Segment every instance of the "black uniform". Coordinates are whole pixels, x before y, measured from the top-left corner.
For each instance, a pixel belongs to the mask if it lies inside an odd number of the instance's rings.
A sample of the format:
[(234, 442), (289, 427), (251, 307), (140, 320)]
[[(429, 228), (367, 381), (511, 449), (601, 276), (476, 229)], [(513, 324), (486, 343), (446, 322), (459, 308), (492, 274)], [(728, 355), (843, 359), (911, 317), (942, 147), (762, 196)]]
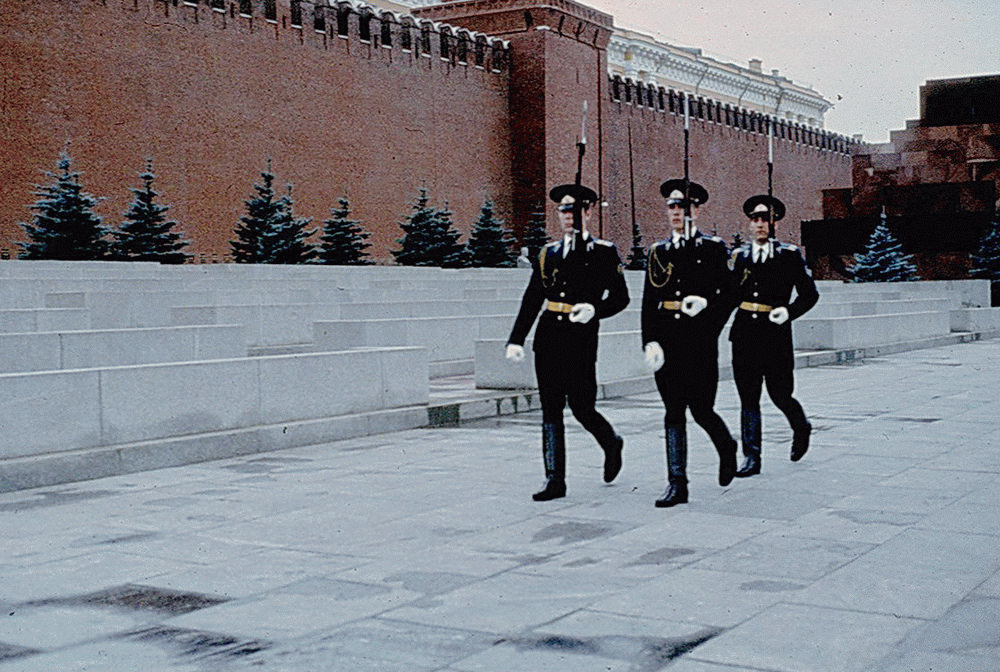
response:
[[(733, 373), (741, 403), (741, 436), (744, 455), (748, 458), (736, 475), (747, 476), (759, 473), (761, 442), (760, 402), (762, 383), (766, 383), (768, 394), (773, 402), (786, 416), (793, 430), (793, 460), (797, 451), (805, 452), (811, 427), (799, 403), (792, 397), (794, 360), (791, 322), (814, 307), (820, 296), (798, 247), (771, 240), (773, 254), (764, 261), (753, 261), (753, 245), (749, 243), (732, 252), (733, 275), (736, 287), (733, 301), (737, 309), (730, 333)], [(769, 318), (770, 311), (778, 307), (786, 307), (790, 318), (782, 324), (775, 324)], [(790, 303), (793, 287), (797, 296)]]
[[(720, 482), (727, 485), (735, 468), (735, 443), (724, 422), (714, 410), (718, 379), (718, 341), (721, 330), (732, 310), (731, 287), (727, 247), (720, 238), (696, 232), (690, 239), (680, 239), (677, 246), (669, 239), (655, 244), (649, 251), (641, 314), (642, 343), (658, 342), (664, 350), (665, 364), (655, 373), (655, 381), (665, 407), (668, 479), (673, 489), (657, 505), (666, 506), (687, 501), (686, 454), (686, 409), (690, 409), (693, 418), (709, 435), (720, 457)], [(707, 307), (694, 317), (680, 311), (681, 301), (691, 294), (707, 299)]]
[[(532, 274), (507, 343), (522, 345), (540, 310), (544, 308), (536, 329), (533, 346), (535, 367), (543, 416), (543, 453), (548, 481), (564, 484), (565, 456), (563, 413), (567, 400), (574, 417), (596, 438), (606, 455), (618, 460), (617, 467), (605, 463), (605, 479), (620, 468), (621, 440), (608, 422), (595, 408), (597, 388), (596, 365), (600, 319), (615, 315), (629, 304), (629, 296), (618, 251), (612, 243), (587, 237), (581, 253), (569, 249), (564, 257), (564, 240), (545, 245), (532, 263)], [(595, 317), (585, 324), (569, 321), (569, 309), (577, 303), (589, 303), (595, 307)]]

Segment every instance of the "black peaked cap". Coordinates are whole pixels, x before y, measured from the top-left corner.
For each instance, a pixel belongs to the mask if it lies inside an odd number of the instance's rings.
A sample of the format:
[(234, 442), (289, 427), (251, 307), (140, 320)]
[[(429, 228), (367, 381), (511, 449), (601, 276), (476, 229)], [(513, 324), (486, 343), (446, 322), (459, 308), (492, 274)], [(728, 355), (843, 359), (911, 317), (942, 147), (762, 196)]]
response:
[(595, 191), (585, 186), (573, 184), (565, 184), (554, 187), (549, 194), (551, 200), (556, 203), (560, 203), (565, 196), (571, 196), (576, 201), (586, 204), (592, 204), (597, 202), (598, 198)]
[(768, 209), (773, 209), (774, 221), (779, 221), (785, 216), (786, 210), (784, 203), (777, 198), (766, 194), (760, 194), (751, 197), (744, 202), (743, 207), (744, 213), (749, 217), (753, 214), (755, 210), (762, 210), (766, 213)]
[[(709, 197), (708, 191), (701, 185), (689, 180), (687, 193), (691, 201), (692, 205), (701, 205), (708, 201)], [(671, 194), (675, 191), (685, 192), (685, 180), (681, 178), (667, 180), (660, 185), (660, 192), (663, 197), (669, 199)]]

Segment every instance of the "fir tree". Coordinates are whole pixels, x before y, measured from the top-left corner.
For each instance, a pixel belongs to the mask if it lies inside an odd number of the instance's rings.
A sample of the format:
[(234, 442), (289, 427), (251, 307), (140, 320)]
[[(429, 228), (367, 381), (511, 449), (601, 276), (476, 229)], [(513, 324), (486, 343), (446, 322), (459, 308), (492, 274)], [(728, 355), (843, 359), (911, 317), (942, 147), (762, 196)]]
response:
[(855, 254), (855, 263), (851, 268), (854, 282), (888, 282), (907, 281), (919, 279), (912, 257), (904, 253), (901, 245), (888, 228), (884, 207), (879, 223), (871, 235), (865, 253)]
[(134, 199), (119, 229), (113, 232), (112, 257), (121, 260), (150, 261), (175, 264), (184, 262), (192, 256), (181, 251), (190, 241), (181, 240), (181, 235), (171, 230), (178, 223), (166, 219), (165, 214), (169, 207), (155, 202), (158, 193), (151, 187), (155, 178), (151, 159), (147, 159), (146, 170), (139, 175), (143, 183), (142, 189), (132, 188)]
[(476, 267), (515, 267), (518, 253), (514, 248), (516, 241), (511, 233), (506, 229), (504, 221), (494, 216), (494, 203), (487, 197), (481, 207), (481, 211), (478, 219), (473, 226), (468, 245), (469, 252), (471, 257), (469, 265)]
[(412, 213), (399, 224), (405, 235), (396, 241), (400, 245), (400, 249), (390, 251), (399, 265), (424, 266), (457, 267), (466, 265), (468, 253), (464, 245), (459, 244), (460, 233), (453, 228), (450, 211), (446, 207), (440, 210), (428, 206), (429, 198), (426, 188), (421, 187)]
[(21, 250), (18, 256), (23, 259), (94, 260), (108, 258), (109, 244), (105, 237), (109, 232), (98, 215), (91, 210), (97, 205), (97, 198), (83, 191), (78, 172), (71, 170), (71, 159), (65, 151), (60, 154), (57, 164), (59, 173), (45, 172), (46, 176), (52, 181), (46, 185), (36, 185), (35, 194), (39, 199), (29, 208), (35, 212), (31, 223), (19, 223), (28, 236), (29, 242), (17, 242)]
[(546, 227), (546, 217), (542, 206), (538, 205), (535, 210), (529, 216), (528, 224), (523, 241), (523, 245), (528, 248), (528, 258), (533, 259), (537, 258), (539, 251), (549, 240)]
[(324, 221), (318, 258), (321, 263), (339, 265), (367, 265), (372, 263), (366, 251), (371, 245), (367, 241), (371, 234), (362, 228), (359, 221), (350, 218), (351, 210), (347, 197), (340, 197), (339, 206), (334, 208), (329, 219)]
[(437, 211), (437, 220), (439, 228), (440, 251), (441, 259), (440, 266), (446, 268), (462, 268), (470, 265), (471, 255), (467, 246), (459, 242), (462, 233), (454, 227), (453, 216), (446, 201), (444, 206)]
[(969, 275), (974, 278), (989, 279), (995, 284), (1000, 282), (1000, 216), (996, 216), (986, 229), (980, 239), (977, 251), (971, 255), (972, 267)]
[(231, 241), (232, 256), (237, 263), (255, 263), (288, 264), (305, 263), (316, 255), (316, 248), (308, 242), (308, 238), (315, 233), (315, 229), (305, 230), (311, 219), (294, 217), (292, 212), (291, 185), (286, 195), (277, 198), (273, 188), (274, 177), (269, 159), (265, 172), (260, 173), (264, 184), (254, 184), (256, 196), (246, 200), (247, 214), (241, 218), (235, 230), (237, 240)]

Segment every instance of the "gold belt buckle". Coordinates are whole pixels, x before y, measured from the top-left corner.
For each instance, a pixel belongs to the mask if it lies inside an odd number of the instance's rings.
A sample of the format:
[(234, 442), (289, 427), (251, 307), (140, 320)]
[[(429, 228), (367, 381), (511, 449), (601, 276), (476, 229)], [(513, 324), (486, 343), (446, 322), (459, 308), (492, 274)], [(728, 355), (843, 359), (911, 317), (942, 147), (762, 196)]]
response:
[(564, 313), (568, 313), (572, 312), (572, 304), (559, 302), (546, 301), (546, 310), (554, 312)]

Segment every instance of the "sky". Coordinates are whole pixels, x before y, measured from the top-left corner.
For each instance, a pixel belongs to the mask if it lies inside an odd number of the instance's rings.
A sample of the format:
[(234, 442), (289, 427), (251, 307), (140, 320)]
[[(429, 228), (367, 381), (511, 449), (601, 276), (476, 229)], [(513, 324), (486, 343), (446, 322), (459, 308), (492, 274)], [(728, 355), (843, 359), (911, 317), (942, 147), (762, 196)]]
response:
[(929, 80), (1000, 73), (1000, 0), (643, 0), (579, 0), (584, 4), (613, 15), (617, 26), (633, 29), (674, 45), (701, 48), (706, 56), (745, 66), (751, 58), (761, 58), (765, 74), (774, 69), (798, 84), (808, 85), (835, 105), (825, 116), (826, 129), (849, 136), (861, 133), (868, 142), (888, 142), (890, 130), (905, 129), (907, 120), (920, 118), (919, 87)]

